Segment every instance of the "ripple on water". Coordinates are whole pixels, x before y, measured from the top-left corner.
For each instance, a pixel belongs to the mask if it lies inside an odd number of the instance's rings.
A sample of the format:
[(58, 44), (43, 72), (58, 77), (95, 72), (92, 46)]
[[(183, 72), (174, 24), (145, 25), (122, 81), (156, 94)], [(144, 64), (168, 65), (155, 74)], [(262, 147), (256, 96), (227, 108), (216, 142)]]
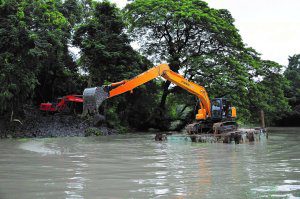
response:
[(56, 149), (50, 148), (45, 146), (44, 141), (40, 139), (41, 140), (34, 140), (24, 143), (20, 144), (19, 147), (20, 149), (29, 151), (39, 153), (45, 155), (61, 155), (61, 151), (60, 151)]
[[(267, 194), (266, 196), (279, 197), (296, 198), (296, 197), (293, 192), (298, 192), (299, 194), (300, 189), (300, 185), (292, 184), (290, 183), (300, 182), (297, 180), (285, 180), (284, 182), (289, 184), (273, 186), (261, 186), (257, 188), (255, 188), (251, 189), (255, 192), (265, 193)], [(279, 193), (283, 193), (286, 192), (286, 194), (277, 194)], [(263, 196), (262, 194), (261, 196)]]

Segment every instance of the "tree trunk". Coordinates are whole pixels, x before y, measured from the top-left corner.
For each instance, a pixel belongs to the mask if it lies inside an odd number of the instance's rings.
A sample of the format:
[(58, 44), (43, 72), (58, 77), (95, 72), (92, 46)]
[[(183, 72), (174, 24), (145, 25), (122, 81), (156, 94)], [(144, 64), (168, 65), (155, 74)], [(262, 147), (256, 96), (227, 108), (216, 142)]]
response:
[(170, 81), (166, 81), (164, 84), (163, 89), (163, 95), (162, 95), (159, 107), (160, 109), (164, 110), (165, 108), (166, 99), (169, 93), (168, 89), (171, 83)]
[(260, 112), (260, 116), (261, 126), (263, 128), (267, 127), (265, 125), (265, 121), (264, 112), (262, 109)]
[[(162, 95), (160, 103), (159, 108), (163, 110), (165, 109), (166, 100), (169, 93), (169, 90), (168, 89), (171, 83), (170, 81), (166, 81), (164, 84), (163, 89), (163, 95)], [(170, 69), (175, 72), (179, 72), (178, 71), (180, 67), (180, 62), (178, 57), (177, 56), (173, 56), (175, 57), (171, 59), (170, 64)]]
[(88, 79), (87, 86), (87, 87), (91, 87), (92, 85), (92, 79), (91, 74)]

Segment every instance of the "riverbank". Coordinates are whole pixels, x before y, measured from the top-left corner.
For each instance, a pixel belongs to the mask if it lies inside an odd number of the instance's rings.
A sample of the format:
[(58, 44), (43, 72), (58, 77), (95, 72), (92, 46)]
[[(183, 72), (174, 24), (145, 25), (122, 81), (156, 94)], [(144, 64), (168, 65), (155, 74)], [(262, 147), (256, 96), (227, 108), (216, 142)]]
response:
[(117, 134), (116, 130), (106, 127), (104, 123), (97, 126), (94, 125), (92, 118), (87, 117), (83, 117), (80, 115), (68, 115), (60, 113), (55, 114), (51, 115), (42, 113), (38, 111), (27, 111), (24, 116), (20, 119), (16, 119), (9, 121), (2, 119), (0, 122), (0, 138), (15, 138), (52, 137), (85, 136), (97, 136), (101, 135), (105, 136), (108, 135)]

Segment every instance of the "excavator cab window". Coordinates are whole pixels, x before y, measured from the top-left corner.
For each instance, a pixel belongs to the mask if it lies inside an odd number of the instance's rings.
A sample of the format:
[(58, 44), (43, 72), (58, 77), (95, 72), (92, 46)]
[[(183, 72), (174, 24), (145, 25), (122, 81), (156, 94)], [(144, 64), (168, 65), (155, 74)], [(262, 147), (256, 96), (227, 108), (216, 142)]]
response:
[(212, 115), (212, 119), (221, 119), (222, 117), (222, 101), (219, 99), (215, 99), (211, 101), (212, 106), (211, 107), (212, 111), (211, 109)]
[(211, 101), (211, 105), (212, 119), (215, 120), (220, 120), (228, 118), (231, 118), (231, 103), (227, 99), (221, 98), (216, 98)]
[(222, 106), (223, 104), (222, 111), (222, 118), (228, 118), (230, 113), (231, 106), (229, 101), (225, 99), (222, 99)]

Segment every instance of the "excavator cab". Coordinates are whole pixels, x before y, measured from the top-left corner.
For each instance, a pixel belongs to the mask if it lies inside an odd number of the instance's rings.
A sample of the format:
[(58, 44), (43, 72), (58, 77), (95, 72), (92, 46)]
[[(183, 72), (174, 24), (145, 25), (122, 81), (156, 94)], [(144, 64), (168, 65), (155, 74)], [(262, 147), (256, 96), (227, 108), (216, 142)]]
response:
[(211, 101), (211, 110), (212, 116), (211, 114), (211, 119), (215, 121), (222, 121), (236, 117), (236, 111), (235, 107), (232, 107), (231, 102), (225, 98), (216, 98), (212, 100)]

